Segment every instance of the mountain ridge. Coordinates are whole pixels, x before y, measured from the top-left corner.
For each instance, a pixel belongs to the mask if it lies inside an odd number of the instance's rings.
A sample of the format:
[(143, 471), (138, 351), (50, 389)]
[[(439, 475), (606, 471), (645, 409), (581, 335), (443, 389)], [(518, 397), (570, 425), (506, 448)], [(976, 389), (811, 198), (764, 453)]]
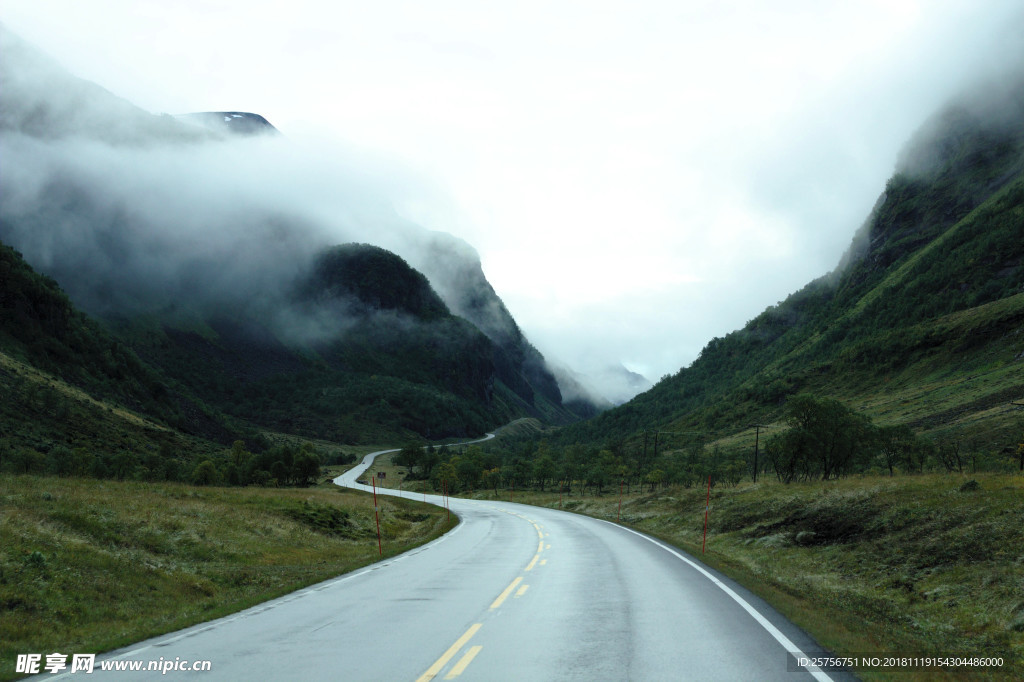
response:
[[(563, 424), (579, 417), (563, 404), (555, 379), (487, 281), (471, 246), (444, 253), (459, 242), (377, 212), (375, 202), (332, 219), (264, 201), (259, 192), (239, 196), (234, 176), (205, 168), (212, 161), (227, 168), (239, 162), (272, 163), (281, 159), (275, 150), (288, 141), (211, 134), (190, 123), (146, 113), (103, 89), (70, 75), (1, 28), (0, 87), (4, 88), (0, 141), (10, 167), (22, 170), (0, 177), (5, 200), (0, 209), (0, 240), (24, 253), (26, 261), (57, 281), (77, 308), (81, 305), (147, 371), (209, 409), (222, 441), (264, 427), (350, 442), (394, 438), (474, 435), (515, 418), (532, 416)], [(454, 316), (425, 275), (409, 266), (401, 255), (347, 237), (380, 229), (386, 228), (379, 241), (403, 243), (424, 262), (438, 261), (461, 275), (444, 279), (446, 268), (434, 265), (430, 276), (444, 284), (445, 296), (475, 320)], [(36, 109), (63, 113), (29, 126)], [(45, 84), (35, 88), (25, 73), (46, 73)], [(266, 121), (262, 117), (239, 114), (237, 120)], [(232, 112), (210, 112), (215, 116), (236, 120)]]
[[(1010, 411), (1000, 410), (966, 426), (955, 419), (975, 409), (979, 414), (1024, 393), (1024, 382), (1013, 371), (1024, 354), (1020, 308), (1024, 286), (1024, 87), (1023, 81), (1001, 85), (996, 97), (955, 101), (926, 122), (902, 150), (898, 166), (835, 270), (816, 279), (724, 337), (711, 339), (694, 362), (628, 402), (587, 422), (567, 427), (557, 439), (563, 443), (638, 443), (651, 430), (703, 432), (705, 440), (752, 447), (750, 424), (780, 421), (787, 399), (801, 392), (837, 397), (861, 406), (884, 423), (911, 423), (938, 437), (971, 438), (996, 452), (1015, 428)], [(934, 410), (900, 407), (894, 396), (935, 384), (937, 375), (962, 378), (971, 400), (946, 395), (935, 401)], [(991, 388), (967, 380), (986, 363), (995, 368)], [(955, 334), (968, 330), (971, 336), (961, 339)], [(938, 357), (954, 365), (935, 365)]]

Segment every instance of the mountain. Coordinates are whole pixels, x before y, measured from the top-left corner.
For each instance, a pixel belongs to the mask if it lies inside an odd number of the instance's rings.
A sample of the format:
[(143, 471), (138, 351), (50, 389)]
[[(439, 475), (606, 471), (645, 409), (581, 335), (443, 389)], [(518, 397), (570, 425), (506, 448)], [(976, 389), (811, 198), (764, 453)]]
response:
[(261, 115), (249, 112), (227, 111), (224, 112), (202, 112), (177, 115), (177, 119), (196, 124), (212, 131), (222, 133), (226, 132), (230, 134), (242, 136), (249, 136), (280, 133), (266, 118)]
[(0, 130), (43, 139), (68, 141), (90, 139), (117, 146), (193, 142), (210, 139), (213, 135), (194, 126), (183, 125), (170, 116), (154, 116), (92, 83), (73, 76), (57, 63), (42, 54), (0, 25), (0, 82), (3, 88), (3, 96), (0, 100)]
[(571, 405), (563, 402), (561, 383), (538, 350), (527, 340), (506, 307), (485, 277), (479, 257), (474, 248), (464, 241), (446, 233), (430, 232), (424, 234), (418, 248), (413, 252), (417, 258), (416, 264), (425, 273), (455, 314), (469, 320), (495, 344), (494, 362), (501, 379), (519, 399), (528, 404), (536, 405), (540, 415), (553, 423), (563, 424), (597, 413), (600, 403), (594, 400), (573, 400)]
[[(530, 345), (485, 277), (474, 250), (458, 240), (398, 220), (380, 190), (343, 171), (326, 177), (318, 160), (308, 171), (295, 161), (301, 154), (280, 135), (269, 135), (255, 145), (243, 129), (273, 128), (261, 116), (219, 111), (180, 119), (149, 114), (97, 87), (75, 78), (0, 28), (0, 90), (0, 151), (10, 172), (0, 175), (0, 241), (20, 251), (29, 266), (58, 283), (82, 328), (94, 329), (138, 363), (138, 372), (203, 412), (217, 429), (188, 431), (223, 441), (265, 429), (350, 443), (418, 436), (436, 438), (476, 434), (518, 417), (539, 417), (555, 424), (580, 418), (562, 400), (558, 385), (539, 352)], [(69, 376), (82, 373), (77, 356), (65, 354), (46, 368)], [(428, 272), (417, 270), (401, 255), (352, 236), (398, 245)], [(110, 394), (110, 399), (144, 406), (143, 396)], [(181, 408), (175, 405), (153, 415), (170, 424)], [(51, 343), (47, 333), (21, 344), (41, 348)], [(209, 131), (193, 121), (214, 124)]]
[(836, 270), (812, 282), (730, 334), (710, 341), (693, 363), (622, 406), (564, 430), (560, 438), (567, 443), (630, 442), (637, 448), (651, 430), (701, 435), (702, 439), (752, 446), (752, 424), (780, 421), (788, 398), (801, 393), (836, 398), (884, 424), (902, 424), (937, 437), (968, 440), (987, 452), (998, 452), (1020, 434), (1011, 402), (1024, 396), (1024, 127), (1024, 81), (999, 82), (954, 101), (923, 126), (901, 153), (896, 170)]

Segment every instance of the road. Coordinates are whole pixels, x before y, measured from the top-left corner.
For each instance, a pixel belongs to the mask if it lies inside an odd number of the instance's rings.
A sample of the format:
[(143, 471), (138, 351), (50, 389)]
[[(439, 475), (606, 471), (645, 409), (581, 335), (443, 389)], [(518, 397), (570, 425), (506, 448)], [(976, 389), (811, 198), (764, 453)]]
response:
[[(811, 680), (812, 672), (791, 671), (786, 651), (810, 653), (820, 650), (808, 636), (739, 585), (656, 540), (614, 524), (574, 514), (506, 502), (450, 499), (450, 508), (462, 521), (452, 532), (416, 550), (240, 613), (101, 656), (103, 660), (211, 661), (211, 673), (169, 672), (171, 678), (191, 677), (222, 680), (544, 680)], [(354, 488), (376, 453), (335, 481)], [(153, 673), (109, 672), (111, 680), (152, 679)], [(816, 679), (850, 679), (816, 670)], [(428, 502), (443, 503), (440, 497), (427, 495)]]

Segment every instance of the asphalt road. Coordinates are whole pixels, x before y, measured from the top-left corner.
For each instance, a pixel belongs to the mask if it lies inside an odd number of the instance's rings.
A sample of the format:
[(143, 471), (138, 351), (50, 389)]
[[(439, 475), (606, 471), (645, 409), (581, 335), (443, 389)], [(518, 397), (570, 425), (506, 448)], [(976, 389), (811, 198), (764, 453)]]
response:
[[(100, 660), (211, 661), (210, 672), (108, 673), (109, 679), (306, 680), (709, 680), (810, 680), (812, 673), (795, 669), (786, 652), (814, 653), (820, 650), (808, 636), (746, 590), (675, 549), (621, 526), (573, 514), (512, 503), (450, 499), (450, 507), (463, 521), (446, 536), (411, 552), (248, 610), (99, 657), (92, 677), (99, 674)], [(335, 482), (361, 489), (355, 482), (374, 455)], [(816, 671), (816, 679), (850, 679), (845, 675)]]

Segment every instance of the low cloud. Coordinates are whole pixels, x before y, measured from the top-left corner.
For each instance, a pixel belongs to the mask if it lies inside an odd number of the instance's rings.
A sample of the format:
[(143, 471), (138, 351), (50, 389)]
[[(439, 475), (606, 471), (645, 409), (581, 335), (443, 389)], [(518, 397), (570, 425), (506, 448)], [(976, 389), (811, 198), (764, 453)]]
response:
[(0, 149), (5, 171), (0, 176), (0, 239), (20, 250), (34, 267), (55, 278), (81, 308), (98, 315), (146, 312), (224, 314), (260, 319), (288, 340), (307, 341), (336, 334), (351, 315), (344, 302), (298, 307), (291, 305), (295, 282), (308, 271), (312, 258), (325, 247), (344, 242), (368, 242), (394, 250), (411, 261), (426, 261), (431, 234), (399, 216), (393, 207), (421, 189), (407, 172), (349, 147), (321, 145), (314, 151), (283, 136), (239, 137), (215, 133), (172, 117), (151, 115), (93, 85), (74, 78), (7, 32), (2, 30)]

